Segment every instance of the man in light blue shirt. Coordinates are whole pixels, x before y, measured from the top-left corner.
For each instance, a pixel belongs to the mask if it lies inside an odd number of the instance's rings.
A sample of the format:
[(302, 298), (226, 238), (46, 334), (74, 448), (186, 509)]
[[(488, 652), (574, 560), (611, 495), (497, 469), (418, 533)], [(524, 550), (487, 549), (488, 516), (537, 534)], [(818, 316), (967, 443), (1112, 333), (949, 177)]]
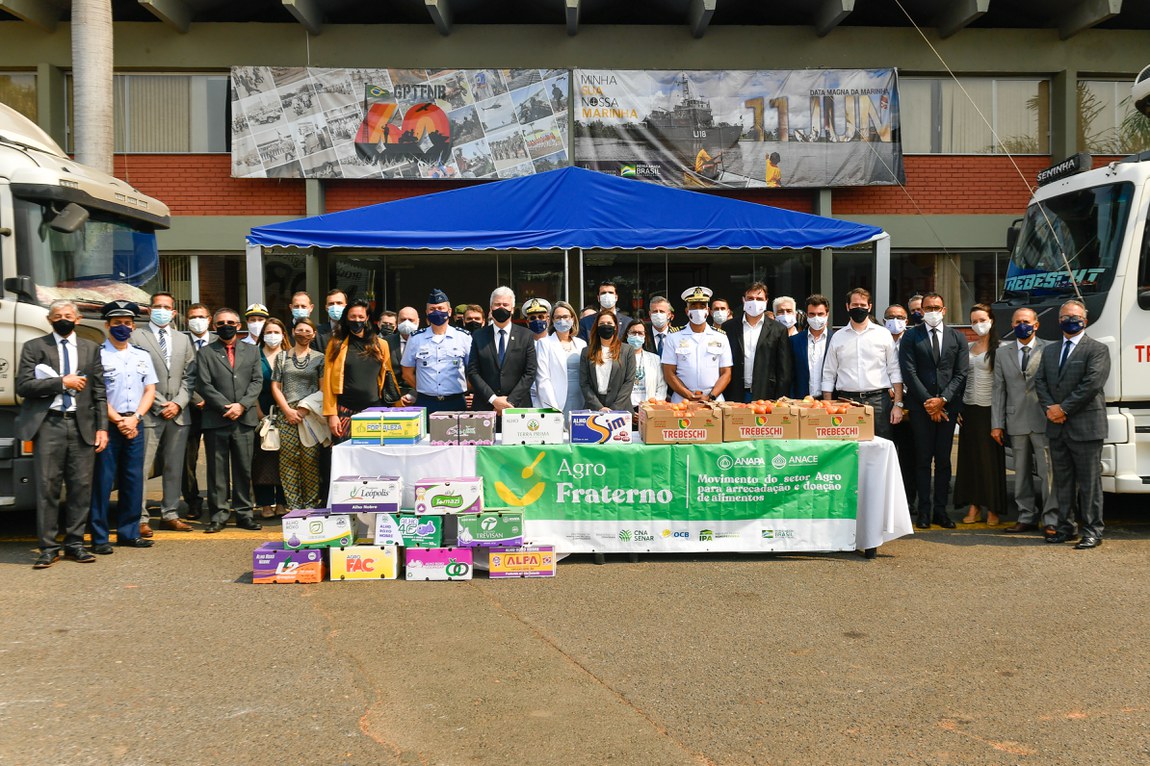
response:
[(139, 311), (138, 305), (132, 301), (119, 300), (104, 304), (102, 311), (108, 336), (100, 351), (106, 388), (109, 429), (108, 448), (97, 454), (90, 512), (93, 553), (106, 555), (114, 552), (109, 540), (109, 508), (112, 489), (118, 484), (116, 526), (118, 546), (149, 548), (154, 542), (140, 535), (140, 509), (143, 503), (145, 440), (142, 418), (150, 409), (154, 399), (157, 377), (150, 355), (142, 349), (129, 343)]
[(470, 334), (449, 324), (453, 309), (447, 296), (442, 290), (436, 289), (429, 294), (426, 310), (429, 327), (413, 334), (408, 341), (401, 361), (404, 382), (415, 391), (404, 396), (402, 403), (426, 408), (427, 414), (443, 411), (460, 411), (466, 408), (464, 396), (467, 390), (466, 370), (472, 342)]

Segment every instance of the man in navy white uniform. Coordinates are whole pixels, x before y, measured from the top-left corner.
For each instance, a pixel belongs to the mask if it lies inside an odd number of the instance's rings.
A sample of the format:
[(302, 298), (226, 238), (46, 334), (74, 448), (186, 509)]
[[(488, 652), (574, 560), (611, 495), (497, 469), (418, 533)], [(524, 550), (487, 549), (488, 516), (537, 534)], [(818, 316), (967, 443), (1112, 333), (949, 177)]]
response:
[(661, 360), (668, 388), (673, 392), (671, 402), (692, 401), (722, 401), (724, 391), (730, 382), (733, 359), (729, 341), (724, 333), (708, 325), (709, 303), (713, 293), (709, 287), (695, 286), (683, 292), (682, 299), (686, 302), (689, 325), (670, 335), (664, 345)]
[(467, 389), (466, 369), (473, 340), (468, 332), (451, 325), (452, 307), (447, 295), (441, 289), (433, 289), (428, 297), (426, 311), (429, 327), (412, 334), (407, 342), (401, 363), (404, 381), (415, 392), (404, 395), (402, 404), (424, 407), (428, 415), (435, 412), (464, 410), (466, 406), (464, 395)]

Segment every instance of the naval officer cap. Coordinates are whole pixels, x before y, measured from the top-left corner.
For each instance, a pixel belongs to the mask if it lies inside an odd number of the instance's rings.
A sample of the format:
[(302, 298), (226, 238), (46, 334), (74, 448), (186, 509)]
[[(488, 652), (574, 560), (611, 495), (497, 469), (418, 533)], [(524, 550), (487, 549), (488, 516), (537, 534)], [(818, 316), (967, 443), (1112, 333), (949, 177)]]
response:
[(253, 303), (247, 307), (244, 313), (245, 318), (252, 317), (269, 317), (270, 313), (265, 305), (260, 303)]
[(528, 318), (529, 314), (538, 313), (545, 313), (549, 315), (551, 311), (551, 304), (547, 300), (536, 297), (526, 300), (521, 311), (523, 317)]
[(138, 318), (139, 314), (139, 307), (137, 303), (125, 300), (116, 300), (107, 303), (102, 306), (101, 311), (102, 317), (106, 320), (118, 317)]
[(709, 288), (702, 286), (694, 286), (684, 291), (681, 295), (682, 300), (688, 303), (693, 302), (709, 302), (713, 295), (713, 291)]
[(450, 303), (448, 296), (445, 292), (438, 288), (434, 288), (429, 293), (427, 300), (427, 305), (432, 305), (444, 303)]

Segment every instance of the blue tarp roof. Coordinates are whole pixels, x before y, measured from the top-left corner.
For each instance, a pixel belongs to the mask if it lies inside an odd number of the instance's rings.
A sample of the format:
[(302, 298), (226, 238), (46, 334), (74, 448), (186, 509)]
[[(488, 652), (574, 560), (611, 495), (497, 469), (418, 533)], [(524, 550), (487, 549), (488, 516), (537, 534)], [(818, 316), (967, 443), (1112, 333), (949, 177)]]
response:
[(613, 176), (572, 166), (539, 174), (426, 195), (355, 209), (253, 228), (248, 243), (264, 246), (430, 250), (683, 249), (788, 249), (842, 247), (869, 242), (884, 232), (879, 228)]

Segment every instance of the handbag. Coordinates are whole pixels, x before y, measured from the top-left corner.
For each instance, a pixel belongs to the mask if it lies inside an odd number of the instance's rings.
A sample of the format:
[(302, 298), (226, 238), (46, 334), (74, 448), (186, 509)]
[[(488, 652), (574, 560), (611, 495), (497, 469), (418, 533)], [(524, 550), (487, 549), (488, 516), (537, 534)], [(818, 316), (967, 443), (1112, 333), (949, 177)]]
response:
[(268, 415), (262, 421), (259, 429), (260, 443), (261, 448), (265, 451), (279, 451), (281, 445), (280, 432), (277, 425), (273, 421), (273, 415)]

